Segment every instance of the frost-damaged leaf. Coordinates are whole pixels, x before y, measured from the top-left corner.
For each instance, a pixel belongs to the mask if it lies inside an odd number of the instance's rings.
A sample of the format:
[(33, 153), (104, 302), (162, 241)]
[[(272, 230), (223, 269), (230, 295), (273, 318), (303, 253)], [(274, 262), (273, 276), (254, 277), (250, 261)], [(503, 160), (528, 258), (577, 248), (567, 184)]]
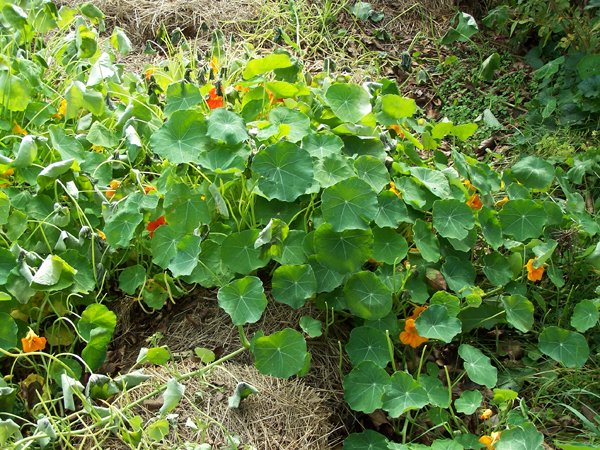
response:
[(317, 282), (313, 270), (310, 265), (282, 265), (274, 271), (272, 278), (272, 295), (278, 302), (286, 304), (295, 309), (302, 307), (307, 299), (316, 294)]
[(497, 382), (497, 369), (491, 365), (491, 360), (478, 349), (468, 344), (461, 344), (458, 351), (459, 355), (464, 361), (464, 368), (472, 381), (478, 384), (487, 386), (489, 388), (493, 388)]
[(202, 114), (195, 111), (176, 111), (160, 129), (153, 133), (150, 139), (150, 146), (155, 153), (175, 164), (194, 162), (199, 164), (199, 154), (204, 148), (208, 139), (206, 135), (207, 131)]
[(84, 390), (84, 386), (78, 381), (74, 379), (63, 373), (61, 376), (61, 387), (63, 394), (63, 403), (66, 410), (76, 411), (75, 402), (74, 396), (76, 392), (82, 393)]
[(307, 191), (312, 186), (314, 173), (312, 158), (307, 152), (291, 142), (282, 141), (258, 152), (252, 161), (252, 169), (259, 176), (258, 187), (269, 199), (277, 199), (288, 202), (292, 202)]
[(400, 417), (401, 415), (410, 410), (419, 409), (425, 406), (430, 402), (426, 391), (418, 382), (413, 379), (411, 375), (405, 372), (399, 371), (394, 374), (391, 378), (391, 387), (383, 394), (383, 408), (394, 418)]
[(518, 200), (509, 200), (503, 207), (499, 214), (499, 218), (503, 233), (514, 238), (516, 240), (521, 242), (531, 238), (536, 238), (540, 236), (547, 221), (547, 215), (542, 205), (535, 201), (526, 199), (520, 199)]
[(259, 392), (257, 388), (245, 382), (241, 382), (237, 384), (237, 385), (233, 395), (228, 398), (228, 407), (233, 409), (237, 409), (240, 405), (242, 400), (248, 397), (253, 394), (257, 394)]
[(229, 314), (235, 326), (250, 323), (254, 323), (258, 321), (267, 305), (267, 301), (262, 282), (258, 277), (245, 277), (234, 281), (220, 288), (217, 295), (219, 306)]
[(370, 221), (373, 220), (378, 210), (377, 198), (376, 194), (367, 183), (355, 177), (352, 177), (342, 181), (324, 190), (322, 194), (322, 210), (324, 219), (331, 224), (335, 231), (342, 231), (350, 229), (367, 229)]
[(255, 359), (255, 366), (261, 373), (282, 378), (287, 378), (298, 373), (304, 368), (306, 359), (308, 354), (305, 339), (300, 333), (291, 329), (287, 328), (268, 336), (261, 336), (253, 339), (251, 349)]
[(345, 122), (355, 123), (361, 120), (363, 117), (371, 112), (371, 105), (369, 95), (362, 87), (353, 84), (337, 83), (330, 86), (325, 93), (325, 98), (328, 104), (338, 118)]
[(383, 406), (382, 396), (391, 384), (390, 378), (386, 371), (371, 361), (365, 361), (354, 367), (343, 379), (344, 394), (344, 398), (353, 410), (366, 413), (370, 413)]
[(455, 28), (450, 28), (442, 38), (440, 42), (445, 45), (455, 42), (464, 42), (468, 41), (470, 37), (478, 32), (478, 26), (474, 18), (470, 15), (460, 11), (454, 18), (455, 23), (457, 21)]
[(184, 394), (185, 390), (185, 386), (177, 381), (175, 378), (171, 378), (167, 383), (167, 388), (163, 395), (164, 402), (162, 406), (159, 411), (160, 415), (163, 417), (165, 416), (175, 408), (176, 408)]
[(539, 350), (553, 359), (558, 362), (569, 368), (579, 368), (583, 366), (589, 357), (589, 348), (585, 337), (579, 333), (567, 330), (554, 326), (550, 326), (545, 328), (539, 336), (538, 346)]
[(343, 291), (349, 308), (353, 315), (368, 320), (376, 320), (384, 317), (391, 311), (392, 305), (392, 293), (384, 283), (379, 278), (375, 273), (367, 271), (362, 271), (352, 275), (347, 281)]
[(461, 240), (467, 237), (469, 230), (473, 228), (475, 223), (472, 209), (466, 203), (459, 200), (451, 199), (447, 200), (437, 200), (433, 205), (433, 225), (441, 236), (448, 238)]
[(277, 69), (286, 68), (292, 66), (292, 62), (287, 54), (277, 53), (279, 54), (271, 54), (261, 58), (252, 60), (248, 62), (243, 72), (243, 78), (247, 80), (255, 76)]
[(345, 348), (349, 358), (353, 365), (356, 366), (364, 361), (369, 361), (373, 362), (380, 367), (385, 368), (390, 361), (390, 357), (387, 338), (384, 332), (368, 326), (361, 326), (353, 329), (348, 342)]
[(136, 360), (136, 364), (143, 364), (148, 363), (158, 365), (164, 365), (171, 359), (171, 355), (169, 351), (166, 347), (156, 347), (150, 348), (142, 347), (140, 351)]
[(343, 450), (389, 450), (388, 444), (389, 440), (382, 435), (372, 430), (364, 430), (363, 432), (350, 434), (344, 441), (343, 446)]
[(415, 322), (416, 328), (420, 336), (432, 339), (438, 339), (449, 344), (452, 338), (461, 332), (461, 323), (459, 319), (450, 316), (446, 307), (442, 305), (431, 305), (426, 310), (421, 313)]

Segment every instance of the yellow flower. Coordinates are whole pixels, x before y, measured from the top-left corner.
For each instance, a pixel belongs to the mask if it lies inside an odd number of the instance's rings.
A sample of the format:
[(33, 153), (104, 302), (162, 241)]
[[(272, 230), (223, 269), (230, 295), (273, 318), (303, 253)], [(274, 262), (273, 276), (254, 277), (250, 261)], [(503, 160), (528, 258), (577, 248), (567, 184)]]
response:
[(493, 412), (491, 409), (485, 409), (479, 417), (482, 420), (486, 420), (490, 418), (492, 416)]
[(475, 191), (476, 189), (468, 179), (465, 179), (463, 182), (463, 183), (468, 190), (470, 190)]
[(103, 147), (101, 146), (96, 145), (92, 145), (91, 148), (94, 152), (101, 153), (103, 151)]
[(389, 186), (389, 191), (393, 193), (398, 197), (401, 198), (402, 195), (398, 190), (394, 182), (392, 181), (390, 181)]
[(213, 56), (210, 61), (209, 65), (212, 72), (215, 77), (218, 75), (219, 67), (219, 62), (217, 57), (215, 56)]
[(529, 281), (539, 281), (541, 280), (544, 273), (544, 266), (542, 265), (538, 268), (534, 268), (533, 265), (536, 258), (533, 258), (528, 260), (527, 264), (525, 266), (527, 269), (527, 273), (528, 271), (527, 277)]
[(52, 118), (57, 119), (61, 119), (65, 117), (66, 113), (67, 106), (67, 102), (64, 98), (60, 103), (57, 111), (52, 117)]
[(470, 208), (478, 210), (482, 208), (483, 204), (478, 194), (473, 194), (468, 200), (466, 203)]
[(151, 67), (152, 68), (148, 68), (145, 72), (145, 78), (146, 82), (149, 82), (151, 79), (156, 70), (155, 68)]
[(105, 241), (106, 241), (106, 236), (104, 232), (100, 230), (97, 229), (96, 231), (98, 236), (99, 236), (99, 238)]
[(40, 337), (30, 328), (25, 338), (21, 339), (22, 343), (23, 351), (27, 353), (31, 352), (40, 351), (44, 349), (46, 345), (46, 337)]
[(509, 201), (509, 197), (507, 195), (500, 200), (495, 203), (496, 208), (497, 207), (501, 207)]

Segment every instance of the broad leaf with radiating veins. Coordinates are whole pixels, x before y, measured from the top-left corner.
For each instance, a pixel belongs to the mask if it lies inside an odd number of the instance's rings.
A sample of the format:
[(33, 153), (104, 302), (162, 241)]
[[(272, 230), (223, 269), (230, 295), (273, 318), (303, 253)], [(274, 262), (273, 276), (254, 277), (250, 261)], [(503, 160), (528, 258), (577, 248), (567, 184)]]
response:
[(410, 170), (411, 175), (418, 179), (429, 191), (438, 197), (443, 198), (451, 197), (451, 193), (448, 180), (442, 172), (424, 167), (411, 167)]
[(493, 388), (497, 382), (497, 371), (496, 367), (492, 366), (490, 358), (484, 355), (479, 349), (467, 344), (461, 344), (458, 351), (459, 355), (464, 360), (464, 368), (472, 381), (478, 384), (487, 386), (489, 388)]
[(288, 305), (295, 309), (302, 307), (307, 299), (316, 294), (317, 282), (313, 270), (310, 265), (282, 265), (275, 270), (272, 277), (272, 295), (277, 301)]
[(372, 254), (373, 240), (373, 235), (371, 229), (363, 230), (348, 230), (341, 232), (337, 232), (333, 230), (331, 224), (325, 223), (315, 231), (314, 242), (318, 262), (332, 270), (341, 273), (351, 273), (359, 270)]
[(416, 328), (420, 336), (432, 339), (438, 339), (449, 344), (453, 337), (461, 332), (461, 324), (460, 320), (449, 315), (446, 306), (440, 305), (431, 305), (426, 310), (421, 313), (415, 322)]
[(426, 391), (418, 382), (413, 379), (411, 375), (405, 372), (399, 371), (394, 374), (391, 378), (391, 387), (383, 394), (383, 408), (388, 412), (391, 417), (395, 418), (399, 417), (406, 412), (413, 409), (419, 409), (425, 406), (430, 402)]
[(217, 295), (219, 306), (229, 314), (234, 325), (243, 325), (249, 323), (254, 323), (258, 321), (266, 307), (267, 301), (264, 291), (263, 284), (259, 278), (251, 276), (247, 276), (233, 281), (227, 285), (220, 288)]
[(248, 139), (248, 135), (245, 124), (242, 118), (235, 113), (222, 108), (218, 108), (211, 111), (211, 112), (207, 119), (208, 128), (207, 131), (208, 136), (217, 141), (221, 141), (229, 145), (233, 145), (238, 144)]
[(355, 177), (352, 177), (342, 181), (324, 190), (322, 197), (322, 210), (324, 219), (331, 224), (335, 231), (342, 231), (350, 229), (367, 229), (370, 221), (374, 219), (378, 209), (377, 198), (376, 194), (367, 183)]
[(471, 208), (461, 201), (453, 199), (447, 200), (439, 200), (433, 203), (433, 225), (440, 235), (447, 238), (458, 239), (463, 239), (468, 235), (468, 231), (474, 227), (474, 216)]
[(287, 328), (283, 330), (272, 334), (268, 336), (261, 336), (254, 339), (252, 343), (251, 350), (255, 359), (255, 366), (261, 373), (282, 378), (287, 378), (300, 372), (304, 368), (307, 355), (307, 348), (305, 339), (300, 332)]
[(357, 85), (341, 83), (337, 83), (331, 85), (327, 90), (325, 94), (325, 98), (328, 104), (338, 118), (345, 122), (355, 123), (359, 121), (372, 110), (369, 95), (363, 88)]
[(201, 113), (192, 111), (175, 111), (165, 124), (150, 137), (150, 146), (155, 153), (175, 164), (194, 162), (199, 163), (198, 157), (207, 142), (206, 131), (206, 124)]
[(390, 311), (392, 307), (392, 293), (384, 283), (379, 278), (375, 273), (367, 271), (362, 271), (354, 274), (348, 278), (344, 287), (344, 296), (353, 315), (368, 320), (375, 320), (386, 316)]
[(344, 397), (351, 408), (355, 411), (363, 412), (368, 414), (383, 406), (382, 396), (391, 383), (390, 377), (385, 370), (370, 361), (364, 361), (353, 368), (344, 378), (343, 384), (344, 390)]
[(585, 337), (579, 333), (563, 329), (556, 326), (550, 326), (545, 328), (539, 336), (538, 348), (545, 354), (569, 368), (579, 368), (583, 366), (588, 359), (590, 350)]
[(505, 204), (499, 214), (499, 218), (503, 233), (513, 238), (518, 241), (524, 241), (530, 238), (536, 238), (540, 236), (547, 221), (547, 215), (542, 205), (535, 201), (526, 199), (510, 200)]
[(345, 348), (351, 362), (355, 366), (364, 361), (371, 361), (380, 367), (385, 368), (390, 361), (390, 355), (387, 338), (384, 332), (372, 327), (366, 326), (353, 328), (348, 342)]

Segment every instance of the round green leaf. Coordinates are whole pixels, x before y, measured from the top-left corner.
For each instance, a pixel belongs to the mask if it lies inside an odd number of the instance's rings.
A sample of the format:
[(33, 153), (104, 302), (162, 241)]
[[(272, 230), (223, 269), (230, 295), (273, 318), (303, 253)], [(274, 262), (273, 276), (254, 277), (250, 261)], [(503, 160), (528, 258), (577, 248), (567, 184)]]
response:
[(368, 183), (375, 192), (380, 192), (390, 181), (390, 176), (384, 163), (379, 159), (371, 155), (362, 155), (355, 160), (354, 165), (358, 178)]
[(314, 273), (310, 265), (283, 265), (276, 269), (272, 278), (272, 294), (275, 300), (288, 305), (295, 309), (302, 307), (306, 299), (311, 297), (316, 293), (317, 283)]
[(416, 246), (425, 260), (429, 262), (437, 262), (440, 257), (440, 247), (438, 239), (434, 232), (433, 233), (431, 224), (419, 219), (417, 219), (413, 228), (413, 238)]
[(198, 156), (206, 139), (206, 125), (201, 113), (192, 111), (175, 111), (165, 124), (150, 137), (150, 147), (157, 154), (175, 164), (194, 162), (199, 162)]
[(457, 412), (462, 413), (468, 415), (472, 414), (480, 407), (483, 397), (480, 391), (464, 391), (459, 398), (455, 399), (455, 407)]
[(379, 122), (386, 126), (399, 123), (399, 120), (404, 118), (411, 117), (415, 114), (417, 107), (415, 100), (413, 99), (393, 94), (387, 94), (380, 97), (380, 110), (376, 115)]
[(258, 140), (266, 140), (272, 137), (286, 138), (287, 141), (295, 143), (301, 141), (304, 137), (310, 133), (310, 118), (302, 112), (298, 110), (293, 110), (285, 107), (273, 108), (269, 114), (269, 119), (270, 125), (259, 130), (257, 136)]
[(203, 98), (199, 88), (193, 84), (182, 81), (169, 85), (167, 89), (166, 104), (164, 111), (165, 115), (169, 116), (176, 111), (181, 110), (188, 110), (193, 108), (203, 102)]
[(309, 337), (313, 338), (318, 337), (322, 335), (322, 322), (310, 316), (302, 316), (300, 319), (299, 324), (301, 328)]
[(461, 332), (461, 323), (459, 319), (450, 316), (446, 307), (442, 305), (431, 305), (426, 310), (421, 313), (415, 322), (416, 328), (420, 336), (432, 339), (438, 339), (449, 344), (452, 338)]
[(396, 196), (393, 192), (387, 191), (382, 191), (378, 196), (378, 210), (374, 219), (377, 226), (382, 227), (397, 228), (401, 222), (412, 222), (408, 214), (407, 208), (404, 202)]
[(394, 230), (390, 228), (373, 228), (373, 235), (374, 239), (373, 248), (373, 256), (376, 261), (383, 262), (390, 265), (397, 264), (406, 257), (408, 250), (408, 244), (405, 238)]
[(459, 294), (465, 290), (465, 288), (473, 286), (476, 278), (476, 272), (471, 262), (467, 259), (459, 258), (455, 256), (448, 256), (445, 263), (442, 266), (441, 271), (450, 289)]
[(543, 190), (547, 189), (551, 184), (554, 178), (555, 169), (552, 164), (536, 156), (528, 156), (516, 163), (511, 170), (514, 177), (522, 184), (530, 189)]
[(411, 175), (416, 178), (433, 194), (438, 197), (443, 198), (451, 197), (452, 195), (448, 181), (445, 175), (440, 171), (435, 170), (423, 167), (411, 167), (410, 170)]
[(332, 270), (341, 273), (351, 273), (360, 270), (363, 264), (372, 255), (373, 239), (373, 235), (370, 229), (364, 230), (348, 230), (341, 232), (335, 232), (330, 224), (327, 223), (320, 226), (316, 231), (314, 237), (314, 243), (318, 262)]
[(483, 260), (484, 264), (483, 272), (493, 285), (498, 286), (503, 286), (512, 280), (513, 274), (510, 265), (504, 256), (497, 252), (493, 252), (484, 256)]
[(342, 231), (350, 229), (367, 229), (370, 221), (373, 220), (377, 212), (377, 196), (367, 183), (355, 177), (352, 177), (342, 181), (324, 190), (322, 197), (322, 207), (323, 218), (330, 223), (335, 231)]
[(166, 269), (170, 262), (177, 253), (177, 240), (179, 235), (173, 227), (169, 224), (160, 226), (156, 229), (151, 240), (151, 246), (153, 261), (156, 265), (164, 269)]
[(444, 386), (440, 379), (431, 375), (421, 375), (419, 378), (419, 382), (427, 393), (429, 401), (432, 405), (442, 408), (449, 408), (451, 400), (449, 395), (448, 388)]
[(534, 307), (533, 303), (523, 296), (518, 294), (516, 294), (506, 297), (502, 297), (502, 302), (506, 312), (506, 318), (509, 323), (523, 333), (527, 332), (532, 328), (534, 321)]
[[(500, 439), (494, 447), (498, 450), (541, 450), (547, 447), (543, 446), (544, 438), (542, 433), (538, 431), (534, 425), (530, 423), (526, 423), (518, 427), (503, 431)], [(573, 447), (575, 450), (577, 447)]]
[(233, 271), (242, 274), (247, 274), (258, 268), (262, 267), (266, 264), (267, 260), (261, 257), (261, 250), (255, 248), (254, 244), (259, 235), (259, 230), (253, 229), (231, 234), (222, 242), (221, 249), (221, 256), (223, 263)]
[(260, 176), (258, 187), (269, 199), (277, 199), (289, 202), (293, 201), (306, 192), (313, 185), (313, 161), (308, 153), (291, 142), (283, 141), (270, 146), (255, 155), (252, 165), (253, 171)]
[(390, 377), (385, 370), (370, 361), (364, 361), (352, 369), (344, 378), (343, 382), (344, 394), (344, 398), (353, 410), (366, 413), (370, 413), (383, 406), (382, 396), (391, 383)]
[(353, 84), (337, 83), (330, 86), (325, 93), (325, 98), (328, 104), (338, 118), (345, 122), (355, 123), (359, 121), (372, 110), (369, 95), (362, 87)]
[(236, 114), (223, 108), (219, 108), (212, 110), (207, 120), (208, 128), (207, 133), (213, 140), (224, 142), (225, 144), (232, 145), (238, 144), (248, 139), (248, 135), (245, 124), (242, 118)]
[(550, 326), (545, 328), (539, 336), (538, 346), (539, 350), (553, 359), (558, 362), (569, 368), (579, 368), (583, 366), (589, 357), (589, 348), (586, 340), (583, 335), (554, 326)]
[(599, 315), (598, 308), (594, 302), (590, 300), (582, 300), (575, 306), (570, 323), (576, 330), (582, 333), (593, 327), (598, 323)]
[(254, 323), (258, 321), (266, 307), (267, 301), (262, 282), (258, 277), (248, 276), (233, 281), (227, 285), (220, 288), (217, 295), (219, 305), (223, 310), (229, 314), (234, 325), (243, 325), (249, 323)]
[(139, 265), (135, 265), (123, 269), (119, 275), (119, 289), (130, 295), (134, 295), (137, 290), (144, 282), (146, 278), (146, 271), (143, 266)]
[(316, 257), (309, 258), (309, 263), (313, 269), (317, 283), (317, 292), (319, 293), (330, 292), (341, 286), (345, 278), (344, 274), (338, 272), (323, 264), (319, 263)]
[(308, 353), (307, 352), (306, 341), (300, 333), (291, 329), (287, 328), (271, 335), (258, 337), (253, 340), (251, 349), (254, 355), (256, 368), (262, 373), (281, 378), (287, 378), (300, 372), (304, 367)]
[(472, 209), (462, 201), (453, 199), (447, 200), (439, 200), (433, 203), (433, 225), (440, 235), (447, 238), (457, 239), (461, 240), (467, 237), (468, 231), (474, 227), (474, 217)]
[(468, 344), (461, 344), (458, 351), (459, 355), (464, 360), (464, 367), (470, 379), (475, 383), (486, 386), (489, 388), (493, 388), (497, 382), (497, 369), (491, 365), (491, 360), (478, 349)]
[(399, 417), (406, 412), (410, 410), (422, 408), (430, 402), (426, 391), (418, 382), (413, 379), (411, 375), (405, 372), (399, 371), (394, 374), (391, 378), (391, 387), (383, 394), (383, 407), (393, 419)]
[(345, 348), (352, 363), (355, 367), (363, 361), (371, 361), (380, 367), (385, 368), (390, 361), (390, 357), (387, 338), (384, 332), (368, 326), (361, 326), (353, 329), (350, 335), (349, 341)]
[(343, 446), (343, 450), (388, 450), (388, 440), (382, 435), (372, 430), (364, 430), (363, 432), (350, 434), (344, 441)]
[(516, 240), (522, 242), (529, 238), (536, 238), (540, 236), (547, 221), (547, 215), (542, 205), (535, 201), (526, 199), (508, 201), (503, 207), (499, 214), (499, 218), (503, 233), (514, 238)]
[(12, 317), (8, 313), (0, 312), (0, 348), (6, 350), (10, 350), (15, 347), (16, 347), (17, 343), (18, 326)]
[(323, 189), (334, 185), (339, 182), (356, 175), (354, 171), (349, 158), (343, 155), (331, 155), (317, 160), (315, 163), (315, 179)]
[(302, 148), (306, 150), (312, 157), (320, 159), (330, 156), (335, 156), (340, 154), (343, 147), (344, 147), (344, 143), (340, 137), (336, 135), (327, 133), (311, 133), (304, 137), (302, 141)]
[(367, 271), (362, 271), (352, 275), (346, 282), (344, 289), (344, 297), (346, 298), (348, 306), (353, 315), (368, 320), (374, 320), (384, 317), (391, 311), (392, 305), (392, 293), (383, 282), (379, 279), (375, 273)]

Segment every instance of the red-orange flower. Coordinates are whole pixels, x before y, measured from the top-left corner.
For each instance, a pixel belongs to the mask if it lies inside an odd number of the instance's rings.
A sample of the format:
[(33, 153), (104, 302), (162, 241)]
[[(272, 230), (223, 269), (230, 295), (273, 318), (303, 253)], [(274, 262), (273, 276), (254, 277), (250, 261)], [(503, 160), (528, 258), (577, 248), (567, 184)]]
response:
[(148, 194), (152, 192), (156, 191), (156, 187), (155, 187), (151, 185), (143, 185), (143, 187), (145, 194)]
[(466, 203), (470, 208), (478, 210), (482, 208), (483, 204), (478, 194), (473, 194), (468, 200)]
[(40, 337), (30, 328), (25, 338), (21, 339), (22, 343), (23, 351), (27, 353), (31, 352), (40, 351), (44, 349), (47, 341), (45, 337)]
[(416, 348), (428, 341), (428, 338), (423, 337), (419, 335), (415, 325), (415, 321), (419, 316), (427, 307), (425, 306), (416, 307), (411, 316), (408, 317), (405, 322), (405, 328), (403, 332), (401, 332), (399, 337), (401, 342), (406, 345), (410, 345), (411, 347)]
[(284, 99), (282, 98), (276, 98), (274, 94), (271, 92), (267, 90), (268, 95), (269, 99), (269, 103), (272, 105), (275, 103), (279, 103), (284, 101)]
[(534, 269), (533, 264), (536, 258), (533, 258), (528, 260), (527, 264), (525, 266), (527, 270), (528, 274), (527, 275), (529, 281), (539, 281), (541, 280), (544, 273), (544, 267), (542, 264), (539, 268), (535, 268)]
[(207, 102), (208, 107), (212, 110), (213, 109), (221, 108), (224, 106), (224, 102), (223, 97), (218, 95), (217, 92), (216, 88), (212, 88), (209, 92), (209, 96), (206, 102)]
[(166, 220), (164, 216), (161, 216), (155, 220), (148, 223), (145, 230), (149, 231), (150, 238), (152, 238), (156, 229), (161, 226), (167, 224)]
[(401, 139), (404, 139), (405, 135), (400, 126), (400, 125), (395, 124), (388, 127), (391, 130), (395, 131), (396, 135)]

